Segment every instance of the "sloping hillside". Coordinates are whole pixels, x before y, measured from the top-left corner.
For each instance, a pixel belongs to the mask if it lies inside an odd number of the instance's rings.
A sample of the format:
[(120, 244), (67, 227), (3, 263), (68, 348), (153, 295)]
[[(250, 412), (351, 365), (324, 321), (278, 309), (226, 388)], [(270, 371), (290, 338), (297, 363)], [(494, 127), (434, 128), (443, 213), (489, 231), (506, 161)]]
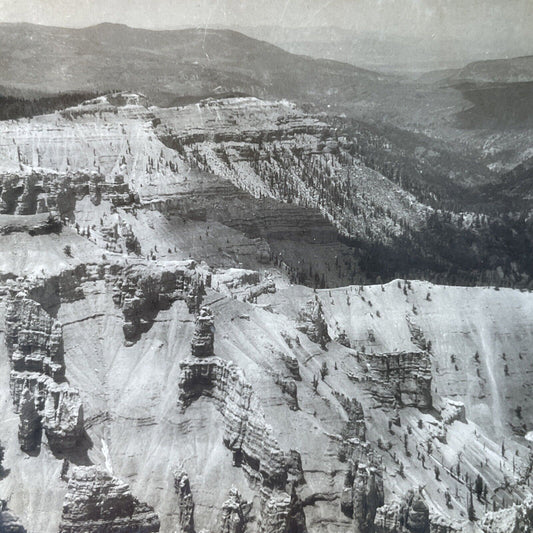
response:
[[(241, 301), (238, 277), (228, 274), (235, 282), (229, 294), (217, 286), (208, 289), (202, 303), (211, 305), (216, 327), (213, 358), (202, 359), (207, 364), (235, 364), (236, 378), (250, 384), (253, 397), (255, 424), (269, 444), (264, 449), (254, 443), (251, 451), (267, 466), (276, 448), (301, 457), (300, 471), (292, 505), (301, 506), (304, 526), (296, 531), (329, 532), (354, 531), (362, 516), (351, 517), (345, 502), (348, 489), (359, 499), (366, 489), (349, 483), (350, 457), (353, 452), (363, 470), (365, 457), (381, 456), (372, 463), (383, 480), (385, 504), (400, 502), (409, 489), (420, 487), (434, 523), (444, 523), (450, 532), (466, 521), (469, 482), (480, 473), (488, 491), (473, 503), (479, 517), (487, 504), (504, 507), (528, 494), (525, 478), (529, 460), (524, 433), (530, 430), (525, 414), (531, 410), (531, 329), (527, 321), (533, 302), (530, 294), (511, 290), (453, 288), (413, 282), (318, 291), (296, 286), (258, 296), (256, 304)], [(59, 276), (28, 278), (27, 293), (62, 323), (66, 379), (80, 393), (87, 436), (81, 448), (58, 455), (43, 438), (39, 452), (28, 456), (19, 449), (17, 439), (18, 415), (14, 415), (5, 338), (0, 345), (1, 391), (2, 444), (7, 448), (4, 466), (10, 470), (0, 484), (2, 498), (10, 496), (10, 507), (31, 532), (57, 532), (68, 480), (77, 464), (94, 463), (127, 481), (136, 497), (154, 507), (164, 533), (179, 529), (181, 499), (173, 488), (175, 467), (186, 470), (194, 503), (195, 528), (219, 531), (220, 512), (233, 486), (250, 505), (248, 531), (279, 532), (266, 526), (270, 512), (264, 502), (264, 491), (273, 491), (255, 478), (253, 462), (244, 458), (241, 467), (225, 436), (232, 419), (218, 402), (239, 401), (239, 389), (222, 389), (182, 403), (195, 335), (194, 316), (180, 299), (150, 318), (137, 341), (125, 342), (127, 314), (117, 304), (116, 291), (135, 270), (148, 273), (184, 267), (172, 261), (143, 262), (113, 258), (94, 266), (66, 256), (61, 247), (68, 241), (78, 251), (80, 237), (67, 228), (59, 240), (40, 235), (23, 244), (29, 254), (45, 247), (65, 260)], [(12, 296), (3, 299), (0, 318), (3, 324)], [(18, 268), (18, 262), (4, 262), (3, 276)], [(11, 257), (18, 253), (1, 238), (3, 252)], [(15, 285), (3, 282), (3, 288), (12, 294)], [(318, 314), (306, 314), (319, 301)], [(386, 373), (381, 365), (384, 360), (392, 362)], [(373, 508), (379, 521), (384, 511)]]

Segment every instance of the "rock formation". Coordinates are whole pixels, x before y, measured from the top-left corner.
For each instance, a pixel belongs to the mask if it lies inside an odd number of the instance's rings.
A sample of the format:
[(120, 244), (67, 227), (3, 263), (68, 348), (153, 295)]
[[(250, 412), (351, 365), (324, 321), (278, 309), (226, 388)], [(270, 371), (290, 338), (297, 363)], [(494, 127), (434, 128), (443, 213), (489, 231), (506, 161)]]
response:
[(0, 499), (0, 532), (5, 533), (26, 533), (26, 530), (22, 524), (20, 523), (19, 518), (9, 511), (7, 504), (7, 501)]
[(267, 486), (284, 488), (287, 481), (287, 459), (272, 434), (271, 428), (266, 424), (262, 408), (250, 385), (246, 380), (242, 371), (234, 364), (216, 357), (203, 359), (198, 358), (186, 360), (180, 363), (181, 370), (179, 387), (180, 391), (179, 401), (184, 408), (202, 395), (209, 397), (214, 401), (224, 420), (224, 443), (233, 452), (235, 464), (242, 466), (246, 473), (253, 479), (259, 480)]
[(191, 352), (193, 356), (201, 358), (204, 357), (209, 357), (214, 355), (214, 319), (213, 314), (210, 308), (204, 305), (200, 310), (196, 318), (194, 334), (191, 343)]
[(421, 494), (410, 489), (401, 502), (394, 502), (384, 505), (377, 510), (375, 521), (375, 533), (457, 533), (464, 530), (462, 527), (454, 524), (450, 521), (439, 515), (431, 514)]
[(27, 293), (13, 288), (6, 313), (6, 335), (5, 340), (11, 360), (10, 387), (15, 410), (20, 415), (19, 440), (22, 451), (30, 452), (40, 445), (41, 429), (45, 431), (50, 446), (54, 453), (62, 453), (75, 448), (83, 432), (83, 413), (78, 391), (67, 384), (64, 380), (65, 370), (63, 358), (62, 325), (50, 316), (37, 302), (28, 297)]
[(189, 478), (186, 472), (181, 467), (174, 472), (174, 486), (178, 499), (178, 525), (180, 533), (195, 533), (194, 524), (194, 503), (191, 491)]
[(446, 425), (452, 424), (453, 422), (458, 421), (466, 423), (466, 412), (464, 403), (456, 400), (446, 398), (443, 399), (444, 405), (441, 411), (441, 415), (443, 424)]
[[(213, 399), (223, 418), (224, 424), (224, 444), (232, 451), (234, 465), (242, 467), (250, 480), (262, 487), (261, 522), (260, 531), (266, 533), (277, 533), (292, 531), (305, 533), (305, 517), (301, 503), (295, 491), (295, 486), (304, 482), (300, 455), (294, 449), (287, 453), (282, 451), (272, 434), (272, 429), (267, 424), (259, 401), (240, 369), (231, 362), (212, 356), (213, 334), (213, 317), (210, 309), (202, 308), (198, 317), (191, 347), (194, 358), (181, 362), (179, 403), (185, 408), (193, 401), (202, 395)], [(241, 520), (235, 527), (245, 525)], [(294, 524), (304, 524), (296, 529)], [(284, 491), (291, 490), (290, 496)]]
[(327, 323), (326, 323), (323, 312), (321, 302), (317, 299), (313, 300), (309, 300), (299, 312), (297, 320), (297, 329), (307, 335), (311, 341), (318, 343), (324, 348), (331, 339), (328, 333)]
[(493, 512), (487, 513), (479, 522), (479, 527), (483, 533), (527, 533), (533, 531), (533, 498), (529, 496), (524, 503), (519, 505), (515, 504), (508, 508)]
[(261, 515), (259, 523), (259, 533), (307, 533), (306, 521), (302, 503), (297, 496), (293, 485), (288, 492), (276, 490), (269, 494), (265, 492), (262, 495)]
[(5, 214), (28, 215), (40, 213), (50, 213), (65, 216), (70, 216), (75, 208), (76, 202), (86, 196), (90, 197), (92, 203), (96, 205), (100, 203), (102, 199), (111, 201), (114, 205), (119, 205), (132, 202), (133, 198), (127, 183), (119, 180), (106, 180), (104, 176), (95, 171), (91, 172), (70, 171), (63, 173), (39, 170), (33, 170), (25, 173), (16, 173), (8, 172), (0, 174), (0, 213)]
[(287, 352), (276, 351), (276, 355), (282, 360), (286, 368), (294, 380), (298, 381), (302, 380), (300, 373), (299, 364), (298, 359), (294, 355), (286, 353)]
[(341, 510), (347, 516), (353, 518), (356, 526), (356, 531), (365, 532), (372, 531), (377, 510), (384, 502), (383, 476), (380, 458), (373, 453), (369, 445), (361, 443), (355, 447), (350, 460), (350, 467), (345, 476), (343, 492), (341, 498)]
[(223, 503), (218, 523), (217, 533), (244, 533), (246, 530), (248, 518), (252, 507), (250, 503), (243, 499), (239, 491), (234, 487), (230, 490), (228, 499)]
[(203, 295), (204, 283), (210, 285), (210, 275), (199, 271), (194, 261), (186, 262), (170, 262), (163, 266), (154, 265), (146, 266), (132, 266), (125, 269), (114, 279), (114, 289), (113, 300), (116, 306), (121, 308), (124, 318), (123, 330), (126, 344), (130, 345), (136, 342), (141, 334), (149, 330), (160, 310), (168, 309), (175, 300), (185, 300), (189, 307), (190, 312), (194, 312)]
[(35, 400), (29, 388), (25, 387), (22, 393), (19, 405), (19, 424), (18, 437), (21, 450), (27, 453), (36, 449), (39, 445), (41, 441), (41, 422), (40, 417), (35, 406)]
[(392, 405), (396, 402), (401, 406), (412, 406), (424, 409), (432, 407), (431, 384), (432, 379), (430, 358), (428, 352), (393, 352), (368, 355), (365, 359), (370, 368), (370, 379), (372, 383), (372, 393), (380, 405)]
[(78, 391), (73, 389), (64, 383), (60, 384), (53, 383), (49, 385), (46, 396), (42, 418), (42, 422), (50, 447), (54, 450), (60, 452), (64, 452), (75, 447), (83, 431), (83, 412), (81, 400)]
[(362, 405), (354, 398), (349, 398), (343, 394), (339, 393), (335, 391), (334, 394), (346, 413), (348, 418), (343, 433), (346, 438), (355, 439), (362, 441), (366, 441), (366, 427)]
[(97, 531), (103, 533), (147, 533), (158, 532), (160, 528), (159, 519), (151, 507), (144, 503), (140, 502), (132, 495), (128, 485), (97, 466), (81, 467), (75, 467), (68, 483), (67, 492), (65, 496), (59, 533), (93, 533)]
[(280, 388), (284, 395), (291, 410), (295, 411), (299, 409), (297, 393), (297, 385), (294, 379), (290, 378), (277, 374), (275, 377), (275, 382)]

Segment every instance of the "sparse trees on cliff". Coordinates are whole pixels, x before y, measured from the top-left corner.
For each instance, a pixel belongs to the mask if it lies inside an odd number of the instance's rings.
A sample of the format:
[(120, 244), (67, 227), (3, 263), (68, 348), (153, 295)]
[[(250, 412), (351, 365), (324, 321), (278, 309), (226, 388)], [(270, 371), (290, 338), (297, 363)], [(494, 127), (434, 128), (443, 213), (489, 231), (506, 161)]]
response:
[(329, 373), (329, 369), (326, 362), (323, 362), (322, 366), (321, 367), (320, 372), (322, 380), (326, 379), (325, 378)]
[(477, 519), (473, 503), (473, 499), (471, 491), (470, 491), (468, 496), (467, 497), (467, 508), (468, 520), (471, 521), (476, 521)]

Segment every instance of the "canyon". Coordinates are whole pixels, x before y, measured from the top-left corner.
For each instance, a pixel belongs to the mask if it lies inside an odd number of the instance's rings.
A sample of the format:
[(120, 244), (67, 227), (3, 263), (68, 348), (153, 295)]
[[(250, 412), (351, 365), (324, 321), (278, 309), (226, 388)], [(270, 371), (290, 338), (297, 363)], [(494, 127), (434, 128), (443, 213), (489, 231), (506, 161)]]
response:
[(0, 480), (1, 519), (14, 531), (45, 533), (82, 531), (320, 533), (436, 533), (528, 531), (532, 524), (531, 450), (533, 298), (527, 288), (465, 287), (380, 275), (369, 268), (354, 242), (371, 241), (387, 246), (410, 230), (422, 229), (435, 210), (363, 162), (353, 147), (357, 139), (338, 134), (324, 116), (308, 114), (293, 103), (247, 97), (215, 98), (172, 108), (155, 107), (139, 93), (113, 93), (46, 115), (0, 122), (0, 412), (4, 470)]

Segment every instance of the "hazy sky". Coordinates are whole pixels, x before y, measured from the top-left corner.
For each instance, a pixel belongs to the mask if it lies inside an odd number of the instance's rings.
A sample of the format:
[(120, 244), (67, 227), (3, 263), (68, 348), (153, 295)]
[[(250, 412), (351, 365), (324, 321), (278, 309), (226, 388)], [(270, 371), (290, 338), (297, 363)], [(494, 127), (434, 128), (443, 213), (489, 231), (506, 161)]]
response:
[(363, 31), (378, 31), (384, 34), (418, 36), (426, 38), (440, 38), (446, 36), (469, 41), (476, 38), (481, 41), (504, 40), (533, 44), (533, 0), (246, 0), (0, 0), (0, 22), (24, 21), (49, 25), (80, 27), (103, 22), (120, 22), (134, 27), (155, 28), (172, 28), (187, 25), (199, 26), (210, 25), (231, 25), (235, 26), (280, 25), (288, 27), (315, 26), (338, 26)]

